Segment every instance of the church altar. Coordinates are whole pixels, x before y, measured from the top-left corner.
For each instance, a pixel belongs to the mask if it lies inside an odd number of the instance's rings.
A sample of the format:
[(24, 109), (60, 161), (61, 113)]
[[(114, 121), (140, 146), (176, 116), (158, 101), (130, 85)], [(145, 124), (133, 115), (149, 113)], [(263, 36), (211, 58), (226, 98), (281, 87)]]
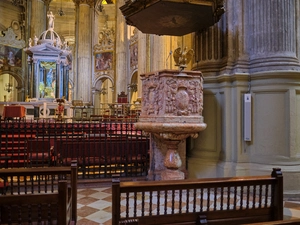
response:
[[(56, 99), (29, 99), (29, 101), (27, 102), (0, 102), (0, 114), (3, 118), (3, 114), (4, 106), (10, 106), (14, 105), (19, 106), (23, 106), (25, 109), (25, 117), (26, 119), (47, 118), (56, 118), (57, 116), (55, 112), (58, 106), (58, 102), (56, 102)], [(64, 112), (63, 117), (66, 118), (72, 118), (73, 116), (73, 109), (71, 108), (72, 104), (70, 102), (66, 101), (65, 100), (64, 107)]]

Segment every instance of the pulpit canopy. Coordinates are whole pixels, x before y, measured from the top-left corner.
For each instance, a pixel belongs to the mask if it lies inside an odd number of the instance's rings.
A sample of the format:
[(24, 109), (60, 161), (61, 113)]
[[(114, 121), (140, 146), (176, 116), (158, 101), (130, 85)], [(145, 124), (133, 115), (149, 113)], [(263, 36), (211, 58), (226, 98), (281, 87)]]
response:
[(202, 30), (218, 22), (221, 16), (224, 12), (223, 4), (223, 0), (127, 0), (124, 5), (120, 7), (120, 9), (125, 17), (127, 24), (137, 27), (141, 32), (145, 33), (163, 35), (181, 36), (190, 33)]

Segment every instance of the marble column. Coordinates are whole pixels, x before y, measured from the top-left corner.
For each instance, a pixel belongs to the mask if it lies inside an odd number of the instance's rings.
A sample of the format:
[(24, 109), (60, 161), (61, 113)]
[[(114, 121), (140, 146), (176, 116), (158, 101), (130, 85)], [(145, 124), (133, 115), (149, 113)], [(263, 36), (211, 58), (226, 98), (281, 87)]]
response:
[(76, 50), (77, 48), (76, 57), (77, 65), (76, 72), (77, 70), (76, 85), (76, 90), (74, 94), (74, 99), (80, 99), (86, 102), (92, 102), (92, 95), (91, 91), (92, 83), (92, 35), (91, 35), (93, 31), (92, 26), (92, 19), (94, 14), (94, 10), (93, 8), (94, 4), (94, 0), (73, 0), (76, 4), (76, 26), (77, 24), (76, 31)]
[(30, 16), (30, 31), (31, 31), (29, 36), (33, 39), (35, 35), (36, 36), (39, 37), (39, 36), (42, 32), (46, 30), (46, 14), (47, 6), (45, 5), (49, 4), (49, 0), (33, 0), (31, 1)]
[[(115, 99), (117, 99), (117, 95), (121, 93), (121, 91), (125, 91), (126, 93), (127, 87), (127, 79), (125, 78), (129, 77), (129, 72), (128, 63), (128, 35), (126, 22), (124, 17), (121, 13), (117, 13), (116, 24), (117, 28), (116, 31), (116, 54), (115, 66), (116, 64), (115, 71), (116, 71), (115, 76)], [(124, 0), (120, 0), (116, 2), (116, 8), (118, 11), (120, 6), (121, 7), (125, 2)]]

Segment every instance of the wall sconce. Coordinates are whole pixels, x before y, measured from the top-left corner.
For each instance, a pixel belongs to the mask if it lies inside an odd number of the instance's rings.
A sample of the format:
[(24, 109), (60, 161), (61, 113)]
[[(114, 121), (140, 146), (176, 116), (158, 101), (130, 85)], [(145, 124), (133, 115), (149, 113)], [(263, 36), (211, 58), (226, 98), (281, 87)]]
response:
[(127, 86), (128, 90), (132, 92), (136, 92), (137, 90), (137, 84), (135, 83), (131, 83), (133, 84), (128, 84)]
[(12, 91), (13, 85), (10, 83), (6, 83), (4, 89), (6, 91), (9, 93)]
[(106, 88), (101, 88), (99, 91), (100, 95), (103, 94), (101, 95), (106, 95), (107, 93), (107, 89)]

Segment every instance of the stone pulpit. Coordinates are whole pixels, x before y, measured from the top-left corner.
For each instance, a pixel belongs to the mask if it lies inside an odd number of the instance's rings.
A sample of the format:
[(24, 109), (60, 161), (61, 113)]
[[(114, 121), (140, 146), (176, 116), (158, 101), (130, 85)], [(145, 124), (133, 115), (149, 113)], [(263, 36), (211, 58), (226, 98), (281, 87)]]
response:
[(162, 70), (141, 75), (142, 85), (142, 105), (141, 114), (138, 121), (135, 125), (137, 129), (140, 129), (150, 134), (150, 166), (148, 180), (177, 180), (187, 178), (186, 163), (186, 157), (185, 146), (180, 143), (184, 143), (187, 137), (197, 138), (199, 132), (205, 129), (206, 125), (203, 121), (202, 113), (203, 107), (203, 78), (201, 72), (197, 71), (185, 71), (181, 70)]

